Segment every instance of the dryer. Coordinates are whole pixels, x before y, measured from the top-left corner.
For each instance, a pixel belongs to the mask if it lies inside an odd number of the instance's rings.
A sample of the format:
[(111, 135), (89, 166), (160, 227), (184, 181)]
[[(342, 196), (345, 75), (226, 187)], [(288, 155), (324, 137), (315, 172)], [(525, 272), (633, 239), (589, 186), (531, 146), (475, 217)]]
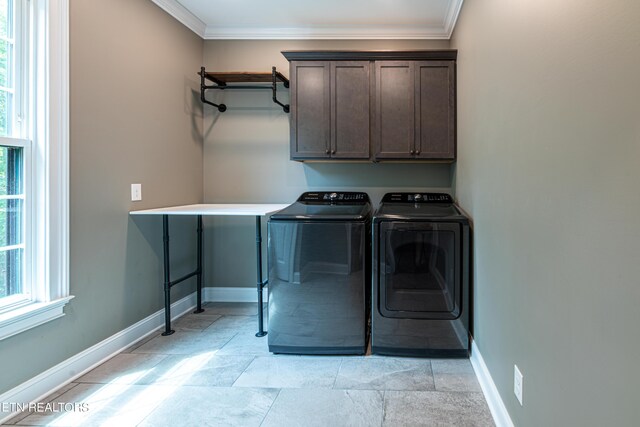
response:
[(387, 193), (373, 217), (373, 256), (371, 345), (372, 353), (397, 356), (452, 357), (468, 357), (470, 345), (469, 325), (470, 293), (470, 233), (469, 220), (454, 203), (450, 195), (442, 193)]

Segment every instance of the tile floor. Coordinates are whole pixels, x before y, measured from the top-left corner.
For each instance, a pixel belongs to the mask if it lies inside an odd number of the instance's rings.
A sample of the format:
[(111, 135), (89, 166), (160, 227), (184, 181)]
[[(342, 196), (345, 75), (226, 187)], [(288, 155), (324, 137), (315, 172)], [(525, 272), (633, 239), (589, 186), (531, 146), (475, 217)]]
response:
[(176, 334), (164, 337), (157, 333), (134, 345), (48, 397), (47, 402), (86, 403), (88, 411), (23, 413), (9, 421), (8, 425), (97, 426), (222, 426), (416, 426), (421, 425), (490, 426), (494, 423), (469, 361), (381, 357), (377, 356), (302, 356), (274, 355), (268, 352), (267, 338), (255, 338), (257, 323), (255, 304), (208, 303), (203, 314), (187, 314), (173, 323)]

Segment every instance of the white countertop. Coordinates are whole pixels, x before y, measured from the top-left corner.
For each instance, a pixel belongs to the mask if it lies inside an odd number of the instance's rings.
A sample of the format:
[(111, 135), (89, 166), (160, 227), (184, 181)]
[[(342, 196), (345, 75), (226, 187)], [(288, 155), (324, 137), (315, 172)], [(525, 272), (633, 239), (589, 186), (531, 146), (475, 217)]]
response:
[(192, 205), (187, 205), (132, 211), (129, 211), (130, 215), (192, 215), (215, 216), (265, 216), (285, 208), (290, 204), (196, 204)]

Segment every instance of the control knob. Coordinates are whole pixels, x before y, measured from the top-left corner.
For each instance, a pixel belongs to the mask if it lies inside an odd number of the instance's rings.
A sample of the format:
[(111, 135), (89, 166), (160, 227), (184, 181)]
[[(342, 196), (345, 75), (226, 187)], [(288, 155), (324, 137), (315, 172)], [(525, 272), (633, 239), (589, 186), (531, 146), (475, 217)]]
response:
[(334, 192), (330, 194), (329, 197), (331, 201), (335, 201), (338, 197), (338, 194)]
[(423, 198), (422, 194), (418, 194), (420, 193), (414, 195), (414, 201), (417, 202), (421, 201)]

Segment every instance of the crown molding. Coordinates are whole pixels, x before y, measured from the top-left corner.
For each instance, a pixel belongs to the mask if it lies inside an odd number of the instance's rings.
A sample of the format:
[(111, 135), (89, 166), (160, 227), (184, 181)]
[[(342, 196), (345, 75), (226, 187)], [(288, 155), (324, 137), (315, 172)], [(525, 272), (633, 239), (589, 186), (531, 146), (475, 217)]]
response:
[(205, 38), (205, 33), (207, 29), (206, 24), (178, 2), (174, 0), (151, 0), (166, 12), (195, 33), (202, 38)]
[(271, 28), (246, 28), (239, 27), (233, 28), (207, 27), (204, 34), (204, 39), (208, 40), (223, 39), (293, 39), (297, 40), (302, 39), (315, 40), (342, 39), (447, 39), (451, 36), (444, 27), (422, 27), (382, 28), (378, 27), (362, 28), (356, 28), (336, 27), (332, 28), (306, 27)]
[(446, 39), (450, 39), (452, 35), (464, 0), (452, 0), (448, 11), (445, 17), (444, 24), (443, 22), (444, 31), (447, 35)]
[(342, 40), (373, 39), (421, 39), (450, 39), (464, 0), (450, 0), (449, 8), (441, 25), (430, 27), (362, 27), (358, 28), (348, 27), (275, 27), (264, 28), (246, 27), (220, 27), (208, 26), (176, 0), (151, 0), (157, 5), (203, 39), (208, 40), (228, 40), (232, 39), (247, 40), (325, 40), (338, 39)]

